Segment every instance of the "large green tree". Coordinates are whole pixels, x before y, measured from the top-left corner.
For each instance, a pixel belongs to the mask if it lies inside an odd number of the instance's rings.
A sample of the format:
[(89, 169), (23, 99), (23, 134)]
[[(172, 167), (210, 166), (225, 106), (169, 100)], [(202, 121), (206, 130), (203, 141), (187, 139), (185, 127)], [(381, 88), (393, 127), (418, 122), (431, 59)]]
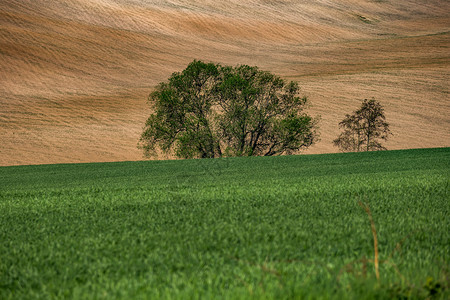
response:
[(333, 142), (335, 146), (339, 147), (341, 151), (351, 151), (355, 152), (385, 150), (387, 149), (382, 145), (380, 140), (386, 141), (391, 133), (384, 113), (384, 109), (380, 103), (374, 99), (369, 100), (365, 99), (362, 103), (361, 107), (351, 115), (347, 114), (345, 118), (339, 123), (339, 127), (345, 130)]
[(311, 146), (317, 139), (317, 121), (303, 111), (308, 99), (299, 96), (299, 85), (294, 82), (288, 82), (275, 75), (247, 65), (232, 67), (198, 61), (194, 61), (182, 72), (172, 74), (168, 81), (159, 84), (154, 92), (148, 98), (155, 112), (147, 119), (140, 141), (140, 147), (144, 149), (146, 155), (156, 155), (161, 152), (175, 155), (182, 158), (209, 158), (225, 156), (265, 156), (289, 154)]

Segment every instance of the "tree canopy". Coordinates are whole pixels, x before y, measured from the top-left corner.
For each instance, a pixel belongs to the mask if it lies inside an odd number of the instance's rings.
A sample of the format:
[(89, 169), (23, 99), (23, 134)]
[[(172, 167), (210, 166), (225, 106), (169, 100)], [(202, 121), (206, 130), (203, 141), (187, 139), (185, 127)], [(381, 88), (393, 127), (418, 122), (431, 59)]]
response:
[(384, 109), (380, 103), (374, 99), (369, 100), (365, 99), (362, 103), (361, 107), (351, 115), (347, 114), (345, 118), (339, 123), (339, 127), (345, 130), (333, 142), (335, 146), (339, 147), (343, 151), (350, 151), (357, 152), (366, 151), (387, 150), (381, 143), (380, 140), (387, 140), (388, 136), (392, 134), (389, 129), (389, 125), (386, 121)]
[(269, 156), (295, 153), (312, 145), (317, 140), (317, 120), (305, 113), (304, 109), (308, 98), (299, 96), (300, 86), (295, 82), (288, 82), (278, 76), (247, 65), (233, 67), (193, 60), (183, 72), (173, 73), (167, 81), (159, 84), (148, 98), (155, 112), (147, 119), (140, 141), (140, 146), (148, 156), (155, 155), (161, 152), (183, 158), (210, 158), (226, 156)]

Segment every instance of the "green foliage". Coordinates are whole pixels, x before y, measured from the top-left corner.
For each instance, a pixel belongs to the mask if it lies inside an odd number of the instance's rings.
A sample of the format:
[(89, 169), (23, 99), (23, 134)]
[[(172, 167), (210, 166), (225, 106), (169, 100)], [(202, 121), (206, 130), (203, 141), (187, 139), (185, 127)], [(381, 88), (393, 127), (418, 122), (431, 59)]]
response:
[(184, 158), (209, 158), (227, 156), (268, 156), (294, 153), (313, 144), (316, 139), (317, 121), (303, 112), (307, 99), (298, 96), (299, 86), (294, 82), (288, 82), (272, 74), (247, 65), (232, 67), (198, 61), (193, 61), (182, 73), (174, 73), (167, 82), (161, 83), (148, 99), (154, 105), (155, 113), (151, 115), (147, 121), (139, 144), (147, 155), (158, 155), (158, 150)]
[(345, 130), (340, 136), (332, 142), (343, 151), (352, 151), (356, 152), (365, 151), (387, 150), (379, 141), (379, 139), (386, 140), (391, 133), (389, 129), (389, 125), (385, 120), (384, 110), (380, 103), (374, 99), (369, 100), (365, 99), (362, 104), (361, 108), (356, 111), (351, 115), (347, 114), (345, 119), (339, 123), (339, 126)]
[(214, 101), (211, 91), (214, 87), (219, 68), (215, 65), (194, 61), (181, 73), (174, 73), (167, 82), (161, 83), (148, 99), (154, 104), (155, 113), (150, 116), (145, 125), (141, 140), (141, 144), (147, 154), (152, 153), (157, 146), (165, 153), (175, 147), (175, 154), (180, 157), (192, 158), (198, 155), (203, 158), (220, 156), (220, 150), (217, 137), (213, 131), (213, 118), (211, 108)]
[[(209, 160), (152, 161), (136, 162), (5, 167), (0, 168), (0, 299), (325, 299), (400, 299), (449, 298), (449, 243), (450, 239), (449, 174), (450, 148), (299, 156), (228, 158)], [(363, 258), (373, 257), (372, 233), (366, 213), (357, 204), (360, 200), (370, 205), (378, 236), (380, 255), (380, 284), (376, 280), (372, 264)]]

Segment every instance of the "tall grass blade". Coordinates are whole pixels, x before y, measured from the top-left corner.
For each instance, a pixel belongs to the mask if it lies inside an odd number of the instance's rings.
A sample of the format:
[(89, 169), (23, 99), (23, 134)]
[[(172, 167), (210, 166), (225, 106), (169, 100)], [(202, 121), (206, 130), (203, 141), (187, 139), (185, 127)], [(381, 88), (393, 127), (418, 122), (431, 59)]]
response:
[(379, 283), (380, 278), (379, 269), (379, 260), (378, 245), (377, 234), (375, 224), (369, 207), (368, 204), (364, 203), (361, 200), (357, 203), (364, 209), (368, 216), (371, 224), (371, 230), (373, 235), (374, 245), (374, 261), (375, 271), (376, 277)]

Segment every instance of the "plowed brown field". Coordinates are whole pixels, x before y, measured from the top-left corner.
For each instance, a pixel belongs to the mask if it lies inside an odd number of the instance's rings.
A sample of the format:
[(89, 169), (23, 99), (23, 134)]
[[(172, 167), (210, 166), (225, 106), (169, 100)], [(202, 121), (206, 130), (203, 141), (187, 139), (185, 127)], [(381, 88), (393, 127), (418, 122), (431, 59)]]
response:
[(232, 0), (228, 1), (196, 0), (145, 1), (141, 0), (68, 0), (64, 1), (42, 0), (2, 0), (0, 4), (0, 165), (142, 160), (142, 153), (136, 146), (145, 120), (151, 112), (146, 102), (147, 96), (156, 84), (167, 79), (171, 73), (182, 70), (194, 59), (233, 65), (240, 64), (256, 65), (288, 79), (298, 81), (311, 102), (310, 114), (321, 115), (320, 129), (321, 141), (304, 153), (337, 152), (331, 142), (339, 133), (338, 122), (358, 107), (362, 99), (376, 97), (385, 107), (388, 121), (394, 134), (386, 146), (391, 149), (450, 146), (450, 107), (449, 90), (450, 68), (450, 2), (445, 0), (420, 1), (416, 0), (347, 0), (337, 1), (315, 0)]

